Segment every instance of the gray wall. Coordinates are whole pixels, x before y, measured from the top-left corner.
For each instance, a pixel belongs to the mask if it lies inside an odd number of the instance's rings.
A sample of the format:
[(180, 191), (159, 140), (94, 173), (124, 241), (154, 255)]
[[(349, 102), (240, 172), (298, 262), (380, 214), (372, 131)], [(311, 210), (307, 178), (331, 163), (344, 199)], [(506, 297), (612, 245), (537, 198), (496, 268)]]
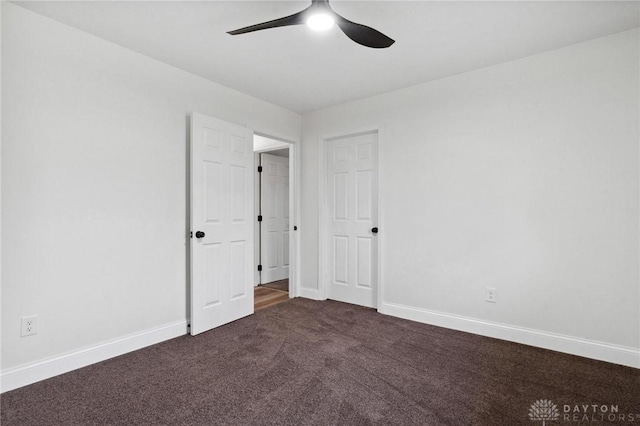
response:
[[(167, 325), (187, 321), (186, 250), (186, 210), (187, 118), (192, 110), (249, 127), (264, 134), (277, 134), (297, 141), (301, 130), (299, 115), (213, 83), (5, 2), (3, 6), (2, 99), (2, 202), (2, 370), (39, 361)], [(38, 314), (40, 331), (34, 336), (20, 338), (20, 316)]]
[[(525, 333), (527, 343), (539, 344), (546, 339), (556, 339), (556, 350), (578, 338), (581, 346), (595, 340), (636, 366), (640, 366), (638, 352), (640, 333), (639, 248), (639, 104), (638, 29), (367, 99), (303, 115), (302, 188), (302, 284), (308, 297), (318, 297), (319, 141), (321, 136), (372, 127), (381, 127), (380, 167), (382, 282), (382, 311), (420, 320), (506, 338)], [(497, 288), (497, 304), (484, 302), (486, 286)], [(599, 351), (597, 344), (582, 353), (589, 355)]]

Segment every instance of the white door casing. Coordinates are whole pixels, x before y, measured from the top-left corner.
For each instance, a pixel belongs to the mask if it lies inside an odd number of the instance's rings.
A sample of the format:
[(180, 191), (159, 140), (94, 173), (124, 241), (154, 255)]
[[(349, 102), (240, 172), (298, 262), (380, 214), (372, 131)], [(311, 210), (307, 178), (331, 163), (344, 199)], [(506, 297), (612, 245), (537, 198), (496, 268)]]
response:
[[(192, 232), (190, 258), (191, 268), (191, 334), (195, 335), (243, 317), (253, 313), (253, 211), (253, 132), (246, 128), (193, 112), (191, 119), (190, 207)], [(199, 238), (197, 232), (203, 232), (204, 236)]]
[(261, 279), (262, 284), (285, 279), (289, 277), (289, 247), (290, 243), (289, 234), (289, 158), (262, 153), (261, 158), (262, 172), (260, 173), (261, 181), (261, 213), (262, 217), (261, 228), (261, 262), (262, 266)]
[(326, 271), (325, 275), (328, 298), (349, 303), (370, 307), (377, 307), (378, 297), (377, 291), (378, 279), (378, 239), (372, 228), (377, 227), (378, 213), (377, 163), (378, 147), (378, 132), (368, 132), (327, 140), (326, 163), (326, 212)]

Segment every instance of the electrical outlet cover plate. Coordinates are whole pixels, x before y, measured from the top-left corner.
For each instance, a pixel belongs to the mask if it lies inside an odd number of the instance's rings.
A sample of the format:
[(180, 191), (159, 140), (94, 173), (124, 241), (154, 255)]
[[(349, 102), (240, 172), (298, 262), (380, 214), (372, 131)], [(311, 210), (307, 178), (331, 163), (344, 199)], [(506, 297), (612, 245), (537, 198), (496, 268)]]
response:
[(490, 287), (486, 287), (486, 300), (487, 302), (496, 303), (496, 292), (497, 294), (496, 288)]
[(31, 316), (25, 316), (21, 318), (21, 337), (37, 334), (37, 315), (33, 315)]

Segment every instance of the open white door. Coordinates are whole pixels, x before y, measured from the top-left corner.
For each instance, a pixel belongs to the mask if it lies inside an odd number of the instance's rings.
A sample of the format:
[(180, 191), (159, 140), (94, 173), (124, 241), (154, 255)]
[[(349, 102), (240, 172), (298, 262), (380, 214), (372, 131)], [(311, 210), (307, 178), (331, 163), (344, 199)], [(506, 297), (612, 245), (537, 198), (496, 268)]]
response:
[(261, 175), (261, 211), (262, 215), (261, 232), (261, 259), (262, 269), (260, 283), (264, 284), (289, 278), (289, 158), (262, 153), (261, 158), (262, 171)]
[(191, 334), (195, 335), (243, 317), (253, 313), (253, 219), (253, 163), (252, 130), (193, 112), (191, 119), (191, 180), (190, 184), (191, 232)]
[(377, 307), (377, 263), (378, 255), (377, 232), (378, 208), (377, 195), (377, 151), (378, 133), (373, 132), (329, 140), (327, 144), (327, 196), (328, 216), (327, 221), (328, 237), (326, 241), (328, 274), (328, 298), (335, 300), (370, 307)]

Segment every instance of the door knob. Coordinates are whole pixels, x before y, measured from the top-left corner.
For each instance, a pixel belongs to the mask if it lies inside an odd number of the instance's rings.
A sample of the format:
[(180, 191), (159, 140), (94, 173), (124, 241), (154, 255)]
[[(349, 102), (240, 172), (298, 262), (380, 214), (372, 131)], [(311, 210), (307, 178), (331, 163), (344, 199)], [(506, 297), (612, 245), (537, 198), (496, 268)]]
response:
[(377, 234), (378, 233), (378, 229), (377, 227), (373, 227), (371, 230), (371, 231), (373, 234)]
[(202, 231), (197, 231), (195, 235), (197, 239), (202, 238), (206, 237), (205, 236), (205, 233)]

